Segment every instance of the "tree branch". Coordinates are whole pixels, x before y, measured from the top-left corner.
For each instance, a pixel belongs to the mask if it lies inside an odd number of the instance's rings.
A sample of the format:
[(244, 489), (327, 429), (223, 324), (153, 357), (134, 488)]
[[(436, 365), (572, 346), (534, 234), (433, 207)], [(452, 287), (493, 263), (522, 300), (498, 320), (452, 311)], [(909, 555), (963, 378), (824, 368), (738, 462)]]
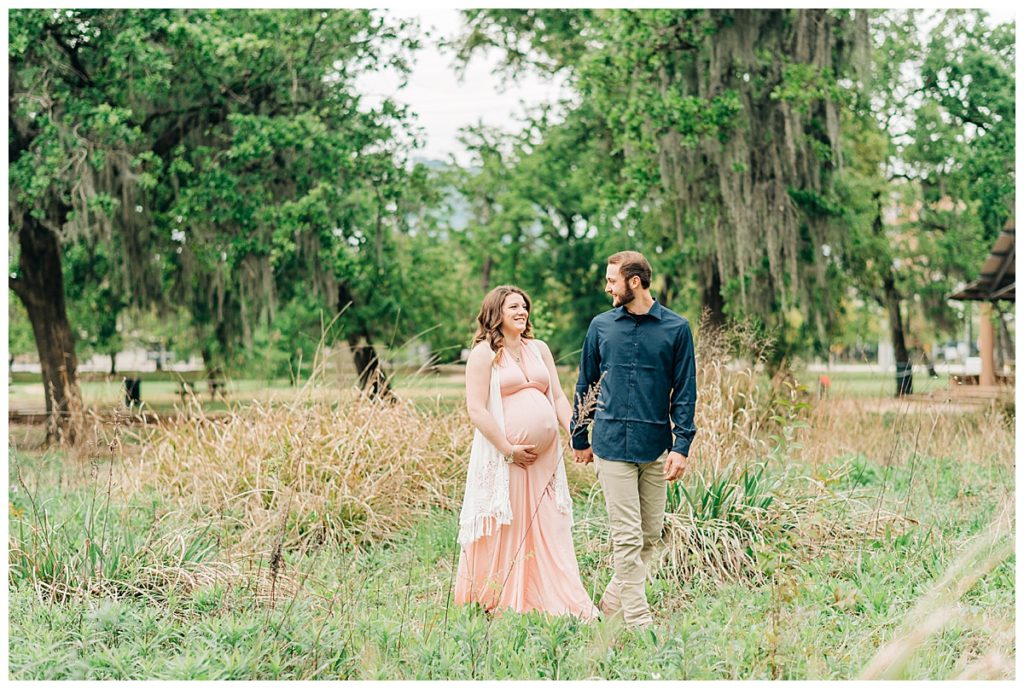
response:
[(329, 15), (321, 17), (321, 18), (312, 36), (305, 56), (303, 62), (308, 64), (312, 55), (316, 43), (317, 35), (326, 23)]
[(148, 132), (154, 123), (161, 118), (170, 117), (171, 118), (194, 114), (202, 111), (207, 108), (217, 106), (213, 103), (210, 102), (190, 107), (174, 110), (159, 111), (148, 114), (140, 126), (143, 131)]
[(922, 219), (918, 220), (922, 226), (926, 228), (947, 232), (950, 230), (950, 226), (939, 223), (935, 221), (928, 220)]
[(77, 47), (73, 47), (67, 43), (57, 29), (56, 25), (48, 23), (45, 28), (55, 42), (68, 57), (72, 69), (78, 77), (82, 86), (91, 87), (95, 85), (92, 79), (87, 73), (78, 53)]

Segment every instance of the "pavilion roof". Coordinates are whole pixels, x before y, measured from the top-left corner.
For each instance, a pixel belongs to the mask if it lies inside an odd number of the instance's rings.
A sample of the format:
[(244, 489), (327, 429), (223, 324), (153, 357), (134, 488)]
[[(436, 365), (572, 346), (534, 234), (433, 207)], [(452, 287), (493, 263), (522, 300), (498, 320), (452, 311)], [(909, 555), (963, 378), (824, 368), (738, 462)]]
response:
[(982, 266), (979, 278), (948, 298), (958, 300), (978, 300), (989, 301), (1002, 300), (1015, 301), (1015, 222), (1012, 215), (996, 240), (988, 257)]

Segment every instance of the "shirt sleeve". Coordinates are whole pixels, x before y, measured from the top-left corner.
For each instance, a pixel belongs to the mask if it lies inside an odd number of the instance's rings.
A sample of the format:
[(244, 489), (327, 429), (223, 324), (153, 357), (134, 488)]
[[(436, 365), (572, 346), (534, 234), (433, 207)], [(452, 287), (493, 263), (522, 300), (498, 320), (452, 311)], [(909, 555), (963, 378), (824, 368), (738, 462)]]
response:
[(581, 406), (589, 391), (596, 386), (600, 378), (600, 357), (597, 342), (597, 328), (592, 320), (582, 348), (578, 379), (575, 390), (572, 417), (570, 424), (571, 444), (574, 449), (584, 450), (590, 447), (588, 431), (596, 409), (596, 403), (591, 405), (586, 414), (580, 416)]
[(672, 451), (688, 456), (691, 443), (696, 433), (694, 421), (696, 393), (695, 355), (692, 334), (688, 324), (684, 324), (676, 339), (674, 357), (673, 387), (671, 395), (671, 412), (674, 440)]

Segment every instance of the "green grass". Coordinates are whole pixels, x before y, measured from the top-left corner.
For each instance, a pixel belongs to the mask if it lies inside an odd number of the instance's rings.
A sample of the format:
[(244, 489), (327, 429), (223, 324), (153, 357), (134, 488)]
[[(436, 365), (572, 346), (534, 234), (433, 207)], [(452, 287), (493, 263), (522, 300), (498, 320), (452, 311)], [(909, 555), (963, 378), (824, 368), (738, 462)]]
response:
[[(969, 539), (986, 528), (1002, 500), (1013, 494), (1012, 466), (978, 462), (951, 452), (949, 457), (920, 457), (914, 465), (883, 466), (863, 456), (839, 457), (827, 468), (790, 467), (792, 476), (834, 475), (831, 491), (852, 501), (823, 501), (816, 520), (841, 526), (842, 539), (823, 535), (813, 554), (776, 549), (776, 557), (759, 560), (765, 582), (717, 584), (703, 578), (679, 585), (655, 576), (648, 587), (657, 622), (651, 631), (631, 632), (608, 620), (585, 625), (570, 618), (507, 614), (492, 620), (475, 608), (449, 605), (456, 550), (457, 514), (437, 511), (386, 544), (285, 553), (275, 600), (271, 604), (267, 562), (254, 557), (220, 580), (194, 576), (195, 584), (165, 575), (181, 570), (196, 575), (225, 557), (231, 529), (207, 515), (173, 513), (154, 493), (107, 497), (108, 464), (81, 464), (58, 454), (15, 456), (10, 475), (11, 537), (23, 545), (11, 557), (9, 666), (12, 679), (642, 679), (852, 679), (898, 631), (903, 618)], [(583, 581), (594, 597), (611, 577), (602, 496), (592, 489), (577, 495), (575, 537)], [(916, 679), (948, 678), (989, 636), (982, 627), (959, 622), (932, 636), (915, 654), (905, 674)], [(1014, 620), (1014, 559), (1011, 555), (966, 592), (962, 603), (979, 614)], [(65, 566), (70, 589), (79, 584), (88, 593), (50, 598), (37, 582), (62, 577)], [(882, 512), (907, 516), (875, 529), (866, 516), (876, 504)], [(184, 534), (184, 542), (169, 548), (175, 533)], [(31, 493), (18, 485), (17, 465)], [(132, 591), (146, 573), (144, 593)]]
[[(119, 379), (107, 381), (87, 381), (79, 383), (84, 404), (99, 411), (123, 406), (123, 387)], [(170, 411), (181, 402), (178, 383), (170, 380), (151, 380), (143, 378), (141, 386), (141, 397), (148, 407), (157, 411)], [(227, 399), (237, 401), (263, 397), (268, 394), (281, 393), (293, 389), (286, 380), (269, 381), (249, 380), (229, 381), (226, 393)], [(31, 409), (42, 410), (44, 406), (44, 390), (41, 382), (15, 382), (10, 385), (9, 402), (10, 409)], [(197, 384), (196, 391), (197, 398), (205, 409), (225, 409), (228, 405), (222, 400), (211, 400), (207, 392), (206, 384), (203, 380)]]
[[(847, 372), (829, 372), (831, 397), (872, 398), (890, 398), (895, 395), (895, 373)], [(950, 375), (942, 374), (932, 380), (926, 373), (915, 373), (913, 380), (913, 393), (919, 394), (950, 389)], [(819, 373), (805, 371), (796, 374), (797, 380), (806, 387), (812, 394), (816, 394), (818, 387)]]
[[(301, 386), (294, 386), (286, 379), (270, 380), (231, 380), (227, 382), (224, 399), (210, 399), (205, 380), (200, 380), (195, 387), (196, 400), (206, 411), (221, 411), (231, 408), (245, 407), (254, 400), (289, 401), (303, 394)], [(465, 384), (461, 376), (442, 376), (402, 373), (393, 378), (394, 388), (401, 396), (409, 398), (418, 403), (434, 400), (464, 399)], [(141, 397), (147, 408), (160, 413), (169, 413), (181, 406), (178, 383), (172, 380), (150, 379), (144, 376), (141, 385)], [(79, 384), (84, 404), (98, 411), (123, 408), (123, 389), (121, 380), (85, 381)], [(41, 411), (45, 408), (44, 391), (41, 381), (14, 381), (9, 387), (9, 407), (13, 410), (31, 409)], [(355, 384), (355, 379), (338, 381), (337, 390), (348, 389)]]
[[(210, 400), (204, 380), (197, 383), (197, 399), (206, 411), (218, 411), (245, 406), (253, 400), (290, 400), (300, 395), (300, 387), (291, 385), (287, 379), (263, 380), (228, 380), (225, 400)], [(464, 400), (464, 381), (460, 375), (398, 372), (392, 377), (396, 392), (418, 404), (428, 404), (439, 399), (447, 408), (453, 408)], [(836, 372), (831, 374), (831, 397), (892, 398), (895, 389), (894, 377), (890, 374)], [(148, 407), (158, 413), (171, 413), (181, 402), (178, 382), (167, 378), (167, 371), (159, 375), (151, 373), (142, 374), (142, 398)], [(84, 404), (101, 411), (121, 407), (123, 398), (122, 385), (119, 378), (107, 381), (85, 381), (80, 384)], [(31, 377), (19, 374), (9, 388), (9, 405), (11, 409), (44, 409), (43, 387), (37, 376)], [(931, 379), (921, 373), (914, 378), (914, 390), (917, 394), (946, 389), (950, 386), (948, 376)], [(561, 368), (559, 374), (563, 389), (572, 394), (576, 372), (569, 368)], [(796, 378), (813, 393), (817, 390), (818, 374), (804, 372)], [(347, 379), (341, 383), (347, 388), (355, 382)]]

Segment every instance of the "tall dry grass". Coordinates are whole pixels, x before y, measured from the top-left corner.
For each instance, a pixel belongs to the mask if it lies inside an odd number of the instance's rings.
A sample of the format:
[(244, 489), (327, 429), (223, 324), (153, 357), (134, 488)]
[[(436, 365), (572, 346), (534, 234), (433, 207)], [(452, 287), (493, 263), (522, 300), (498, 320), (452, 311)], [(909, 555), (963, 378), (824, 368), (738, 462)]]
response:
[[(1003, 407), (993, 406), (968, 414), (947, 407), (906, 400), (815, 400), (785, 368), (769, 380), (763, 363), (773, 344), (746, 323), (736, 323), (725, 329), (713, 327), (703, 318), (697, 340), (697, 402), (695, 422), (698, 430), (685, 475), (669, 488), (662, 575), (682, 583), (702, 579), (714, 582), (744, 578), (763, 579), (764, 569), (758, 565), (759, 555), (776, 556), (783, 542), (791, 557), (809, 558), (827, 549), (831, 554), (858, 551), (865, 539), (883, 533), (897, 536), (915, 523), (905, 507), (893, 508), (880, 496), (869, 497), (867, 492), (836, 489), (852, 471), (853, 458), (860, 458), (876, 467), (910, 467), (912, 481), (924, 460), (960, 456), (1012, 471), (1014, 463), (1014, 418)], [(852, 460), (836, 466), (837, 457)]]
[(725, 328), (712, 325), (706, 313), (701, 319), (696, 340), (697, 380), (697, 400), (695, 410), (695, 422), (698, 432), (690, 458), (690, 468), (697, 472), (719, 472), (727, 465), (744, 465), (762, 459), (771, 449), (772, 435), (779, 432), (789, 416), (796, 411), (797, 390), (787, 385), (772, 385), (763, 374), (764, 361), (772, 345), (770, 340), (759, 335), (748, 322), (736, 322)]
[(838, 399), (823, 401), (813, 406), (804, 426), (799, 429), (796, 441), (802, 446), (801, 459), (813, 465), (823, 464), (837, 457), (860, 454), (879, 462), (900, 465), (913, 461), (915, 456), (961, 456), (976, 461), (984, 461), (1011, 468), (1014, 462), (1014, 417), (1003, 407), (994, 403), (970, 412), (952, 408), (948, 403), (925, 403), (915, 400)]
[(472, 430), (461, 414), (428, 414), (405, 402), (392, 403), (369, 400), (352, 391), (340, 394), (336, 404), (308, 398), (286, 403), (257, 403), (214, 420), (198, 414), (190, 421), (158, 424), (136, 456), (126, 461), (126, 488), (130, 490), (153, 484), (172, 500), (197, 515), (218, 515), (234, 527), (239, 548), (265, 548), (266, 544), (280, 540), (290, 549), (303, 549), (322, 544), (383, 540), (435, 508), (452, 509), (461, 491)]
[(758, 549), (798, 525), (802, 513), (811, 511), (815, 500), (828, 497), (825, 491), (808, 490), (788, 477), (789, 458), (798, 447), (795, 436), (807, 417), (809, 407), (802, 391), (789, 376), (781, 375), (769, 380), (762, 370), (772, 343), (747, 323), (736, 323), (727, 328), (713, 327), (704, 315), (697, 340), (697, 401), (694, 420), (698, 430), (684, 477), (669, 486), (661, 575), (679, 582), (720, 581), (762, 575), (756, 561)]

